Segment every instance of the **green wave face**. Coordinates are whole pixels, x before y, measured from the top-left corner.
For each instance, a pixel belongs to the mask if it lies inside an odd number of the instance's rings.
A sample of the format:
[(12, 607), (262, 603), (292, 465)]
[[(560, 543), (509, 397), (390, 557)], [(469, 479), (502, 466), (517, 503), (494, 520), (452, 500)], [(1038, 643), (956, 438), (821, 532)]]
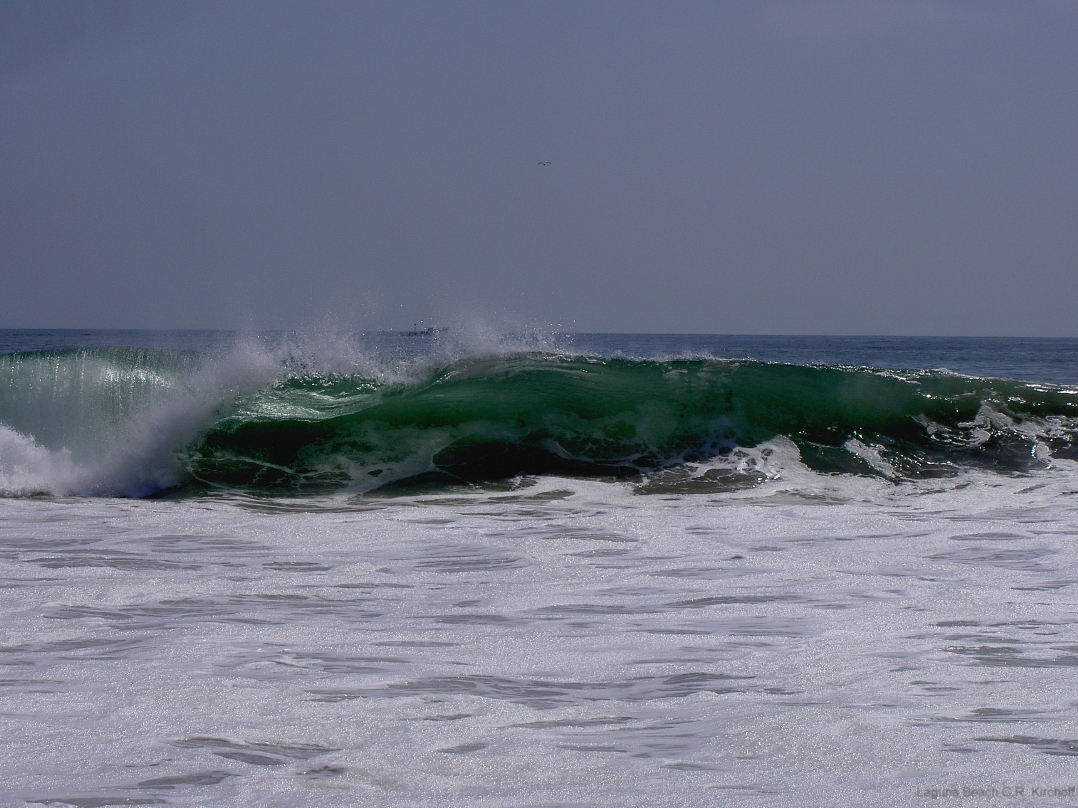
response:
[(968, 463), (1015, 471), (1037, 461), (1038, 451), (1070, 456), (1075, 442), (1078, 394), (1031, 385), (926, 372), (902, 376), (864, 369), (707, 360), (649, 361), (524, 354), (457, 362), (416, 384), (392, 386), (357, 377), (293, 377), (238, 401), (206, 429), (181, 459), (192, 480), (208, 485), (297, 490), (353, 485), (363, 490), (428, 473), (465, 481), (495, 480), (523, 473), (622, 476), (706, 460), (783, 435), (794, 441), (808, 466), (822, 472), (880, 473), (878, 464), (867, 463), (850, 445), (870, 446), (899, 477), (947, 474)]

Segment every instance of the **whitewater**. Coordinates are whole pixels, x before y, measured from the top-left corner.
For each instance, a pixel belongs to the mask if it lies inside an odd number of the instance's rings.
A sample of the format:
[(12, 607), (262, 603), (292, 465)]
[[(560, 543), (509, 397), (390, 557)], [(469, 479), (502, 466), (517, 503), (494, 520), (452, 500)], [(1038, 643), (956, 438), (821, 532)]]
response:
[(920, 805), (952, 800), (1000, 805), (1078, 802), (1078, 722), (1073, 679), (1078, 660), (1078, 341), (584, 335), (227, 334), (210, 332), (0, 332), (0, 805), (718, 805)]

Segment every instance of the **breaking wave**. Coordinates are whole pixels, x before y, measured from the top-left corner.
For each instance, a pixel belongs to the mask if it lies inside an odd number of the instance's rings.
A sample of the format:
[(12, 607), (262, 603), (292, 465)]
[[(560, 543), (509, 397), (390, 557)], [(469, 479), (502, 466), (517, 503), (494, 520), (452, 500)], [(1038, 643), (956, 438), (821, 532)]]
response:
[(902, 479), (949, 475), (971, 465), (1012, 473), (1078, 454), (1078, 392), (1063, 388), (931, 371), (900, 373), (863, 367), (799, 365), (697, 358), (658, 360), (593, 357), (536, 351), (418, 362), (390, 370), (374, 361), (338, 363), (328, 368), (252, 348), (209, 357), (181, 351), (102, 349), (0, 355), (0, 492), (17, 495), (48, 493), (146, 495), (172, 489), (240, 489), (273, 492), (321, 491), (344, 488), (362, 491), (409, 482), (493, 481), (527, 473), (634, 479), (645, 483), (698, 464), (717, 463), (778, 438), (793, 442), (804, 464), (819, 473), (849, 473)]

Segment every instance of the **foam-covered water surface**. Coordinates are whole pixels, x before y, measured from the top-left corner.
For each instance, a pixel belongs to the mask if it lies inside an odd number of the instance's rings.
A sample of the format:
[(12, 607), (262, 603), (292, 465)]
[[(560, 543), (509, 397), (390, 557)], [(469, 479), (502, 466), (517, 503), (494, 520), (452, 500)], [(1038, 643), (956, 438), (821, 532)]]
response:
[(708, 493), (641, 494), (632, 484), (551, 477), (517, 479), (505, 485), (372, 498), (344, 494), (279, 502), (276, 510), (248, 497), (159, 501), (100, 499), (8, 500), (0, 524), (0, 726), (5, 740), (0, 793), (12, 804), (334, 805), (915, 804), (940, 786), (1071, 785), (1078, 727), (1073, 686), (1078, 657), (1077, 469), (1064, 461), (1025, 477), (969, 471), (957, 479), (896, 483), (878, 478), (817, 475), (795, 464), (754, 488)]
[(949, 798), (991, 804), (1078, 802), (1078, 459), (1078, 342), (601, 335), (502, 337), (481, 332), (325, 336), (136, 332), (0, 332), (0, 568), (0, 805), (338, 806), (919, 805)]

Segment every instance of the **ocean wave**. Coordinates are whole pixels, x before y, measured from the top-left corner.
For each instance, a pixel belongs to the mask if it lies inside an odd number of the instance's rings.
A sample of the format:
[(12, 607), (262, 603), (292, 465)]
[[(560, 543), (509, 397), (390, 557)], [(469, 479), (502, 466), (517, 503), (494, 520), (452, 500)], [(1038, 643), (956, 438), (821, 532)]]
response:
[(767, 477), (744, 452), (779, 438), (789, 442), (813, 472), (870, 475), (893, 480), (950, 475), (971, 466), (1016, 473), (1074, 453), (1078, 438), (1078, 393), (1048, 386), (964, 376), (942, 371), (896, 372), (862, 367), (801, 365), (699, 358), (656, 360), (594, 357), (535, 351), (399, 363), (344, 361), (338, 353), (331, 365), (249, 348), (209, 357), (174, 351), (111, 349), (0, 356), (5, 385), (0, 396), (0, 489), (9, 494), (32, 492), (143, 495), (173, 488), (239, 488), (281, 493), (345, 488), (362, 492), (407, 481), (484, 482), (524, 475), (551, 474), (633, 480), (644, 490), (700, 490), (704, 479), (720, 485), (756, 485)]

